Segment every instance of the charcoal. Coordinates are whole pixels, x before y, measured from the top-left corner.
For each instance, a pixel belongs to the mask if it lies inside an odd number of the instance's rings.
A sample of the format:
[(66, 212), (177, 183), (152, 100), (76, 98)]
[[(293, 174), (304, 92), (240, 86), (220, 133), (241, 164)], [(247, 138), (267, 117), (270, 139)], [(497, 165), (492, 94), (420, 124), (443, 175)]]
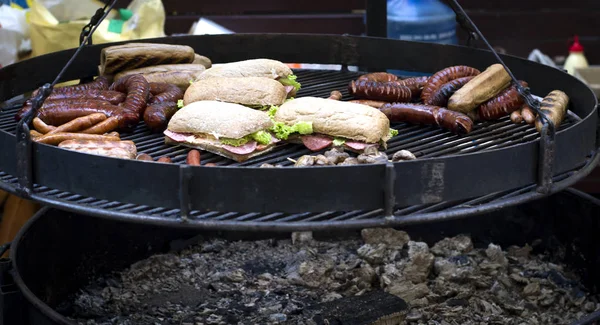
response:
[(363, 229), (361, 239), (320, 241), (309, 232), (297, 232), (287, 240), (231, 241), (198, 237), (182, 241), (169, 253), (157, 254), (135, 263), (120, 272), (99, 276), (62, 304), (59, 308), (78, 325), (99, 325), (264, 324), (310, 325), (321, 324), (357, 325), (422, 324), (461, 324), (468, 325), (491, 324), (568, 324), (600, 308), (599, 297), (589, 293), (572, 270), (539, 248), (539, 243), (504, 248), (493, 243), (475, 246), (468, 234), (443, 239), (432, 245), (411, 239), (407, 232), (384, 228)]

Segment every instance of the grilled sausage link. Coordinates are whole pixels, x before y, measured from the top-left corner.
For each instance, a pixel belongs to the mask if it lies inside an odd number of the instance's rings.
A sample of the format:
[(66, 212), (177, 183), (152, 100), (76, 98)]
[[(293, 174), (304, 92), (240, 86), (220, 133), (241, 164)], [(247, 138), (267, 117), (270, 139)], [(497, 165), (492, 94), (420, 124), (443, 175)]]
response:
[(371, 81), (382, 82), (395, 81), (399, 79), (396, 75), (390, 73), (384, 72), (373, 72), (375, 73), (370, 73), (362, 75), (357, 79), (360, 80), (366, 80)]
[[(75, 99), (73, 100), (59, 100), (45, 101), (41, 108), (37, 112), (36, 116), (45, 123), (51, 125), (62, 125), (76, 118), (96, 113), (102, 113), (109, 117), (119, 112), (120, 108), (105, 101), (85, 99)], [(31, 106), (25, 106), (22, 110), (27, 111), (31, 110)]]
[(536, 114), (527, 104), (523, 104), (523, 106), (521, 108), (521, 115), (523, 119), (526, 123), (531, 125), (535, 123), (536, 115)]
[(405, 86), (409, 88), (411, 90), (412, 98), (415, 99), (419, 99), (424, 86), (428, 79), (428, 77), (424, 76), (420, 76), (422, 77), (413, 77), (402, 80), (398, 80), (394, 82), (401, 86)]
[(425, 102), (433, 93), (436, 90), (444, 84), (452, 80), (464, 77), (480, 75), (480, 71), (474, 68), (467, 66), (452, 66), (439, 71), (430, 77), (425, 84), (422, 91), (421, 95), (421, 99)]
[[(562, 122), (566, 114), (569, 101), (569, 97), (563, 92), (559, 90), (553, 90), (543, 99), (540, 105), (541, 112), (546, 114), (547, 118), (552, 121), (556, 130), (558, 130), (558, 128)], [(541, 131), (543, 124), (540, 116), (538, 116), (535, 122), (535, 126), (538, 132), (542, 132)]]
[(146, 106), (150, 93), (150, 85), (142, 75), (129, 75), (118, 80), (110, 86), (110, 90), (114, 90), (127, 93), (125, 101), (120, 106), (131, 112), (136, 112), (140, 118)]
[(156, 133), (164, 131), (167, 127), (168, 123), (173, 115), (178, 111), (178, 107), (176, 102), (162, 102), (150, 105), (145, 109), (143, 118), (145, 123), (151, 131)]
[(510, 116), (510, 120), (515, 124), (519, 124), (523, 122), (524, 118), (523, 120), (522, 113), (521, 115), (522, 110), (518, 109), (514, 111), (513, 111)]
[[(519, 93), (515, 85), (512, 85), (501, 92), (493, 98), (482, 104), (477, 108), (479, 115), (482, 120), (494, 120), (509, 115), (514, 111), (520, 108), (523, 104), (524, 100)], [(527, 87), (529, 85), (524, 81), (519, 81), (523, 87)]]
[(469, 76), (452, 80), (444, 84), (432, 92), (432, 93), (424, 102), (424, 104), (438, 106), (442, 107), (446, 107), (448, 103), (448, 99), (459, 89), (463, 86), (475, 76)]
[(412, 95), (411, 90), (407, 87), (398, 85), (393, 82), (379, 82), (364, 80), (354, 80), (349, 83), (348, 89), (351, 95), (352, 95), (356, 98), (379, 100), (391, 102), (410, 102)]
[(392, 122), (406, 122), (418, 124), (436, 125), (457, 134), (465, 134), (470, 132), (474, 123), (469, 117), (464, 114), (436, 106), (407, 103), (391, 103), (379, 108), (388, 118)]
[(118, 128), (119, 126), (119, 120), (118, 116), (111, 116), (105, 120), (98, 123), (88, 128), (81, 131), (81, 133), (94, 134), (104, 134), (112, 131)]
[[(103, 76), (99, 76), (94, 80), (88, 83), (61, 87), (53, 88), (51, 95), (56, 94), (65, 94), (75, 92), (84, 92), (88, 90), (108, 90), (110, 83), (109, 79)], [(36, 90), (32, 92), (32, 97), (36, 96), (38, 92), (37, 88)]]
[(150, 93), (153, 97), (147, 102), (150, 104), (166, 102), (176, 102), (181, 99), (183, 99), (184, 94), (182, 90), (177, 86), (173, 84), (165, 83), (158, 83), (153, 82), (149, 83)]
[[(108, 90), (92, 89), (87, 90), (77, 90), (66, 92), (53, 92), (48, 96), (46, 100), (54, 100), (77, 99), (93, 99), (106, 101), (114, 105), (118, 104), (124, 101), (126, 96), (124, 93), (115, 91)], [(31, 99), (28, 99), (25, 103), (25, 105), (31, 105)]]

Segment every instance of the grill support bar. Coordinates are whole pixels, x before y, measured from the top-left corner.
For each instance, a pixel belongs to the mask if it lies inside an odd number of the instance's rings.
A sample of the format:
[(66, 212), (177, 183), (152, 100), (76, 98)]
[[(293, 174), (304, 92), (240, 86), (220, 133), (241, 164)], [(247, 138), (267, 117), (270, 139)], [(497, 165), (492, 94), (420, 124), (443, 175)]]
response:
[(540, 140), (538, 166), (538, 186), (537, 190), (541, 193), (545, 194), (549, 193), (552, 183), (552, 174), (554, 161), (555, 141), (555, 137), (556, 129), (554, 124), (548, 117), (546, 113), (541, 110), (540, 102), (532, 96), (529, 87), (523, 87), (518, 81), (514, 75), (485, 37), (460, 5), (457, 0), (447, 0), (450, 6), (456, 14), (456, 18), (461, 27), (469, 32), (469, 44), (475, 33), (485, 44), (495, 57), (498, 62), (502, 65), (512, 79), (515, 86), (527, 105), (533, 109), (541, 119), (542, 125), (542, 129), (540, 133)]
[(384, 196), (384, 216), (386, 217), (393, 218), (394, 214), (394, 208), (396, 203), (395, 186), (396, 176), (396, 172), (393, 164), (389, 162), (386, 165), (385, 169), (384, 190), (383, 188)]

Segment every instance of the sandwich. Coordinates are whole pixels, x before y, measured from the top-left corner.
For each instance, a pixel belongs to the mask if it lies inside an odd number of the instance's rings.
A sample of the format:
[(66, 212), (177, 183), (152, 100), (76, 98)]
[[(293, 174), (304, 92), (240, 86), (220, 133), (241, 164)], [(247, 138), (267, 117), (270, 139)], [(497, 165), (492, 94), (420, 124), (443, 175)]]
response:
[(193, 82), (187, 89), (184, 95), (183, 102), (184, 106), (197, 101), (206, 101), (204, 100), (219, 101), (244, 105), (252, 108), (265, 110), (273, 106), (280, 106), (286, 99), (288, 94), (284, 86), (279, 82), (270, 78), (262, 77), (215, 77), (213, 78), (203, 79)]
[(296, 81), (296, 77), (288, 66), (280, 61), (269, 59), (260, 59), (252, 59), (221, 64), (213, 64), (212, 67), (200, 74), (196, 80), (203, 80), (218, 77), (229, 78), (252, 77), (260, 77), (272, 79), (281, 83), (285, 88), (289, 97), (293, 97), (302, 86)]
[(169, 122), (167, 128), (164, 132), (166, 144), (175, 144), (207, 151), (240, 162), (265, 153), (273, 149), (280, 140), (272, 134), (270, 130), (274, 124), (267, 112), (256, 110), (242, 105), (217, 101), (196, 101), (184, 106), (175, 113)]
[[(273, 128), (278, 130), (277, 135), (279, 139), (294, 143), (300, 143), (313, 151), (318, 151), (331, 147), (343, 147), (350, 151), (361, 153), (368, 147), (387, 148), (386, 142), (392, 137), (397, 135), (397, 131), (390, 128), (390, 122), (386, 115), (374, 108), (366, 105), (314, 97), (302, 97), (287, 102), (279, 107), (275, 107), (269, 111), (275, 124)], [(297, 125), (306, 125), (310, 124), (310, 131), (306, 129), (299, 129)]]

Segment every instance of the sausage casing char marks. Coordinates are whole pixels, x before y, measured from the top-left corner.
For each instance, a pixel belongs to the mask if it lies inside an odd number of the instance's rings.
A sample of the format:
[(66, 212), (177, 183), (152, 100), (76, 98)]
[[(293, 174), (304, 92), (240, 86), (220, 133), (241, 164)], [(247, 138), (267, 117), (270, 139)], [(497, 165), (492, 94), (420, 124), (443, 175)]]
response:
[(411, 90), (405, 86), (401, 86), (393, 82), (380, 82), (365, 80), (352, 80), (348, 87), (350, 94), (357, 98), (386, 101), (391, 102), (410, 102), (412, 95)]
[(150, 105), (145, 109), (143, 117), (145, 123), (149, 129), (153, 132), (160, 132), (164, 131), (168, 127), (168, 123), (171, 118), (177, 111), (178, 107), (176, 102), (163, 102)]
[(424, 104), (438, 106), (442, 107), (446, 107), (448, 103), (448, 99), (459, 89), (475, 76), (469, 76), (452, 80), (444, 84), (438, 88), (434, 90), (428, 98), (424, 100)]
[(464, 77), (480, 75), (480, 71), (474, 68), (467, 66), (452, 66), (439, 71), (430, 77), (428, 79), (423, 88), (421, 95), (421, 99), (425, 102), (433, 93), (436, 90), (444, 84), (452, 80)]
[(175, 85), (167, 83), (159, 83), (151, 82), (149, 84), (151, 97), (148, 101), (149, 104), (159, 103), (166, 102), (176, 102), (184, 97), (184, 93), (180, 88)]
[(380, 82), (384, 82), (395, 81), (399, 79), (396, 75), (390, 73), (384, 72), (372, 72), (374, 73), (370, 73), (362, 75), (357, 79), (360, 80), (364, 80)]
[[(508, 115), (522, 106), (524, 102), (515, 85), (513, 85), (501, 91), (501, 92), (493, 98), (482, 104), (477, 108), (479, 117), (483, 120), (495, 120)], [(518, 82), (524, 87), (528, 86), (527, 82), (523, 81)]]
[(465, 134), (470, 132), (474, 123), (469, 117), (464, 114), (446, 109), (441, 107), (428, 105), (408, 103), (390, 103), (381, 107), (380, 111), (384, 113), (391, 122), (406, 122), (418, 124), (436, 125), (458, 134)]
[(428, 77), (424, 76), (420, 76), (422, 77), (413, 77), (401, 80), (394, 81), (397, 85), (408, 87), (411, 91), (412, 97), (414, 99), (419, 99), (424, 86), (428, 79)]
[(142, 117), (150, 94), (150, 85), (142, 75), (130, 75), (120, 79), (111, 85), (110, 89), (127, 93), (125, 101), (118, 106), (122, 109), (119, 113), (120, 121), (119, 128), (125, 130), (132, 130), (137, 124)]
[[(569, 97), (563, 92), (559, 90), (553, 90), (541, 101), (540, 108), (541, 112), (545, 114), (553, 123), (556, 131), (558, 128), (562, 122), (566, 114), (569, 101)], [(541, 131), (543, 124), (540, 116), (538, 116), (535, 122), (535, 126), (538, 132), (542, 132)]]
[[(62, 100), (45, 101), (41, 108), (37, 112), (37, 116), (45, 123), (51, 125), (62, 125), (74, 119), (96, 113), (102, 113), (109, 117), (119, 113), (119, 107), (111, 104), (108, 102), (99, 100), (79, 99), (66, 101)], [(31, 106), (27, 106), (23, 108), (26, 111), (31, 110)]]

